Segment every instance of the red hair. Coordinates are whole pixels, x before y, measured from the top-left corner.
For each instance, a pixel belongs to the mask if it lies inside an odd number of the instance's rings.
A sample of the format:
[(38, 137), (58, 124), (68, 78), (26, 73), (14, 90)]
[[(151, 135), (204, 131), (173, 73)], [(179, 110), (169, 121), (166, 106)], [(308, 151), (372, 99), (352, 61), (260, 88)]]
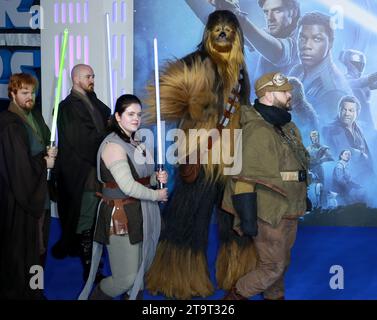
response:
[(25, 85), (29, 85), (33, 86), (35, 92), (36, 91), (38, 90), (38, 86), (39, 84), (37, 79), (30, 74), (24, 73), (16, 73), (18, 74), (13, 74), (10, 78), (8, 86), (8, 96), (11, 100), (12, 98), (12, 91), (15, 95), (16, 94), (18, 90), (22, 88)]

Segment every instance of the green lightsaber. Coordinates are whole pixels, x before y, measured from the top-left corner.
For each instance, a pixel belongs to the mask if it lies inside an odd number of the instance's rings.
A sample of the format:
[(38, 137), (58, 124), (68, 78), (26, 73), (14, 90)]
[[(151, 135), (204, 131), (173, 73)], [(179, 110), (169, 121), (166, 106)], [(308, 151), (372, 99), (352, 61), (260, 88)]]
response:
[[(53, 113), (53, 117), (51, 130), (50, 143), (50, 147), (51, 147), (55, 146), (56, 132), (57, 123), (58, 109), (60, 100), (62, 83), (62, 77), (65, 61), (65, 57), (67, 45), (68, 34), (68, 30), (67, 27), (64, 31), (63, 42), (61, 50), (61, 54), (59, 64), (59, 70), (57, 86), (55, 93), (55, 97)], [(47, 169), (47, 180), (51, 180), (51, 169)]]
[(62, 83), (62, 77), (65, 61), (65, 57), (67, 45), (68, 34), (68, 30), (67, 27), (64, 31), (63, 43), (62, 46), (60, 59), (59, 66), (59, 72), (57, 85), (54, 104), (53, 119), (52, 123), (50, 140), (50, 144), (52, 147), (55, 143), (56, 131), (57, 122), (58, 110), (60, 100)]

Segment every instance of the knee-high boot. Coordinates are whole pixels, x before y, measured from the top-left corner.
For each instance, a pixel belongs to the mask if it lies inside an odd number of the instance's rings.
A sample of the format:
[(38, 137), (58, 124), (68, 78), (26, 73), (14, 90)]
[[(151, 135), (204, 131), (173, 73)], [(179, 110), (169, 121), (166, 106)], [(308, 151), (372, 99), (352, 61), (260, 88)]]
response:
[[(85, 283), (90, 273), (92, 255), (93, 243), (93, 231), (89, 229), (84, 231), (80, 234), (80, 257), (83, 268), (83, 279)], [(102, 270), (103, 264), (101, 260), (96, 274), (96, 275), (94, 283), (98, 283), (103, 279), (106, 277), (102, 274)]]
[(80, 235), (80, 257), (83, 268), (83, 276), (84, 282), (86, 281), (89, 275), (91, 263), (92, 253), (92, 234), (91, 229), (83, 231)]

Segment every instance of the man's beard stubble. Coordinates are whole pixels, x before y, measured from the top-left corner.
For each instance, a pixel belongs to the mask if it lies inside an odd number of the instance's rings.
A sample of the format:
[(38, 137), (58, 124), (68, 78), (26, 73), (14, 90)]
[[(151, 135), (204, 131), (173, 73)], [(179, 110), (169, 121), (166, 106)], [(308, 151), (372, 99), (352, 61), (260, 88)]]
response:
[(26, 111), (30, 111), (34, 108), (35, 104), (35, 101), (31, 100), (29, 100), (27, 101), (22, 104), (17, 103), (17, 101), (15, 101), (20, 108)]

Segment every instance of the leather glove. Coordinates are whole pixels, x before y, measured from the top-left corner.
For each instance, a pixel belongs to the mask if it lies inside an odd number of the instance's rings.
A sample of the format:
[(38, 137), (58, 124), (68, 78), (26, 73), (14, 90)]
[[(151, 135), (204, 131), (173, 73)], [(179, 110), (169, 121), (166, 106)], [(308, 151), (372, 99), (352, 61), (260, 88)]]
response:
[(239, 217), (241, 222), (240, 226), (242, 232), (246, 235), (255, 237), (258, 233), (257, 220), (257, 193), (255, 192), (249, 193), (243, 193), (237, 194), (232, 196), (232, 202), (235, 209)]

